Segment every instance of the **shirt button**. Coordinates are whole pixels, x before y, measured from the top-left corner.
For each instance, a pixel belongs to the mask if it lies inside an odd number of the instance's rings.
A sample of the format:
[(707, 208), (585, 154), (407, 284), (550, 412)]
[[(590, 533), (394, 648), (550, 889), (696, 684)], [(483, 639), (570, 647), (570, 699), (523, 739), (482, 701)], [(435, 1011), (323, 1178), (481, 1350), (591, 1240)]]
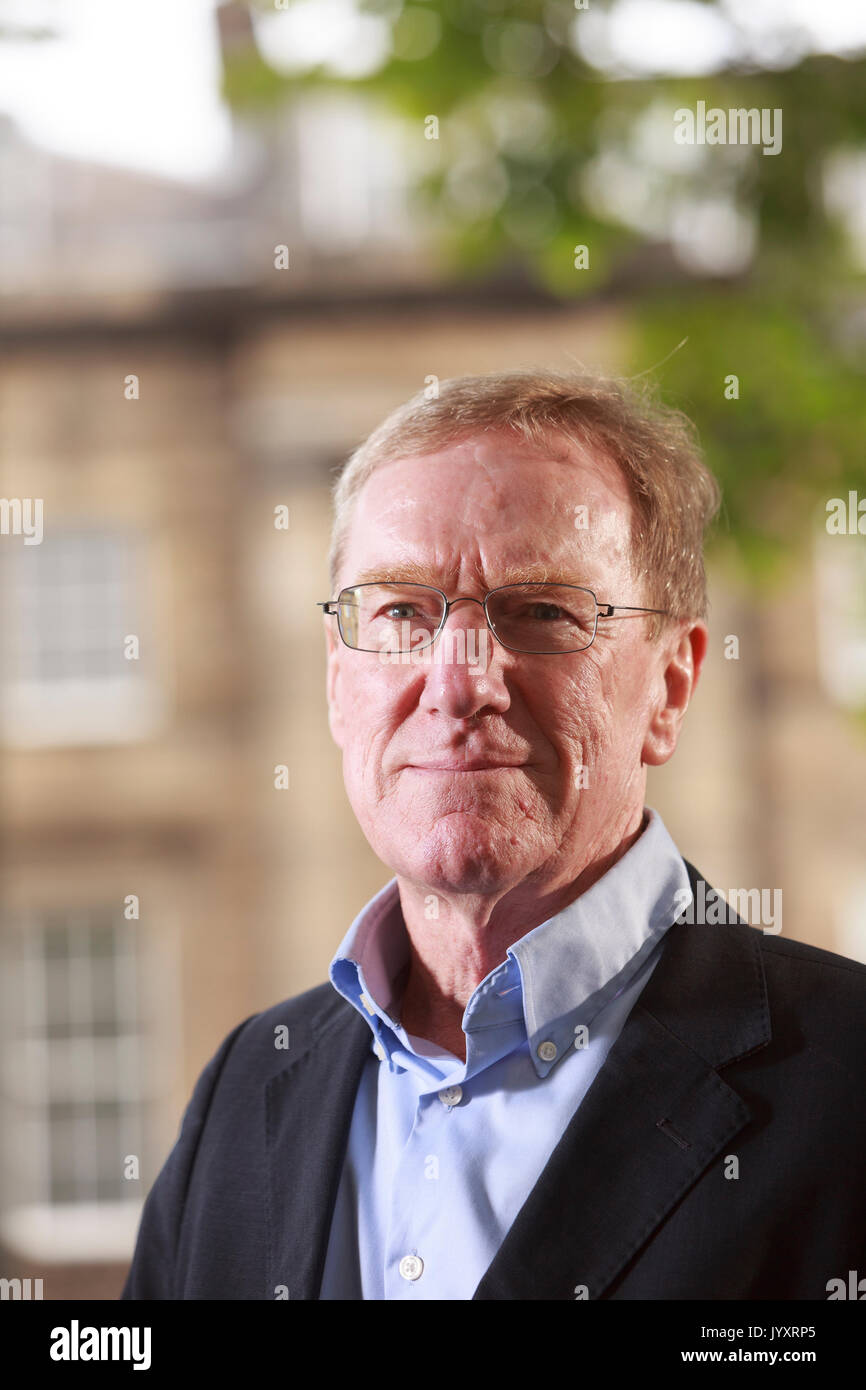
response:
[(374, 1010), (367, 996), (363, 992), (360, 996), (360, 1001), (365, 1010), (373, 1016)]
[(422, 1259), (415, 1255), (406, 1255), (401, 1260), (399, 1266), (399, 1271), (402, 1277), (408, 1281), (414, 1281), (420, 1278), (424, 1267)]
[(551, 1062), (557, 1057), (557, 1046), (550, 1040), (541, 1042), (537, 1049), (537, 1054), (540, 1059), (545, 1062)]
[(463, 1093), (462, 1087), (455, 1085), (443, 1089), (438, 1093), (438, 1097), (443, 1104), (448, 1108), (458, 1105), (462, 1099)]
[(376, 1042), (373, 1049), (375, 1054), (380, 1061), (385, 1061), (385, 1053), (380, 1043)]

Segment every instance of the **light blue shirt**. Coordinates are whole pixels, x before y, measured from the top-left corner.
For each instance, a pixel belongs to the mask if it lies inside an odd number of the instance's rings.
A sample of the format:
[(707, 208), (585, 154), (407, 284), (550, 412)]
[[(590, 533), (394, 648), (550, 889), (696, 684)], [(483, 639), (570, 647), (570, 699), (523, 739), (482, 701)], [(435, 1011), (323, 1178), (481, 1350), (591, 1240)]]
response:
[(663, 935), (682, 909), (678, 892), (692, 893), (685, 864), (657, 812), (645, 807), (647, 822), (634, 844), (600, 879), (568, 906), (509, 946), (505, 959), (476, 987), (465, 1009), (466, 1061), (404, 1031), (398, 1019), (401, 978), (410, 957), (396, 879), (390, 881), (356, 917), (329, 967), (332, 984), (369, 1022), (372, 1038), (355, 1103), (325, 1262), (321, 1299), (462, 1300), (472, 1296), (603, 1063), (660, 956)]

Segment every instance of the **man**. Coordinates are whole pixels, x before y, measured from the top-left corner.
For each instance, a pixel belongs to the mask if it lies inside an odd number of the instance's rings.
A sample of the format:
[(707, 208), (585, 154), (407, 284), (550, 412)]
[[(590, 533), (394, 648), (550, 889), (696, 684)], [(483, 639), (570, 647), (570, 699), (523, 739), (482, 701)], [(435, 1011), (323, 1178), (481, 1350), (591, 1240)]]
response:
[[(577, 376), (517, 372), (444, 382), (435, 401), (417, 397), (396, 412), (355, 452), (338, 486), (325, 628), (330, 729), (342, 752), (346, 793), (368, 841), (395, 877), (359, 914), (331, 963), (330, 982), (245, 1021), (228, 1036), (199, 1079), (177, 1143), (149, 1196), (124, 1297), (184, 1299), (826, 1299), (829, 1281), (866, 1267), (861, 1009), (866, 967), (733, 921), (683, 914), (683, 903), (716, 899), (645, 802), (646, 769), (671, 758), (708, 646), (702, 538), (719, 498), (685, 421), (612, 382)], [(287, 1028), (291, 1049), (274, 1047)]]

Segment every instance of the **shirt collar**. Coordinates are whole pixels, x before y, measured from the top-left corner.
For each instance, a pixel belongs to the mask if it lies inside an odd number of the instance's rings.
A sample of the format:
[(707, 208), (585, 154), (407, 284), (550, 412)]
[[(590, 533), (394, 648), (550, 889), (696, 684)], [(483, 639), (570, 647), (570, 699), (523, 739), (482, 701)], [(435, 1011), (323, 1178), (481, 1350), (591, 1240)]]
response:
[[(462, 1024), (467, 1035), (467, 1065), (474, 1041), (496, 1028), (522, 1024), (536, 1071), (543, 1078), (576, 1041), (576, 1034), (634, 978), (680, 910), (678, 892), (691, 892), (686, 866), (657, 811), (647, 806), (645, 828), (625, 854), (585, 892), (555, 916), (536, 927), (509, 947), (505, 959), (477, 986), (466, 1007)], [(380, 1060), (407, 1046), (397, 1016), (409, 958), (409, 946), (395, 877), (359, 912), (332, 960), (329, 973), (333, 987), (368, 1020)]]
[(691, 892), (686, 865), (656, 810), (646, 807), (647, 822), (640, 836), (619, 860), (587, 890), (555, 916), (534, 929), (509, 947), (507, 955), (517, 963), (521, 978), (523, 1010), (530, 1047), (540, 1073), (538, 1049), (550, 1040), (559, 1056), (574, 1043), (577, 1029), (590, 1023), (600, 1010), (627, 986), (647, 960), (680, 911), (681, 891)]

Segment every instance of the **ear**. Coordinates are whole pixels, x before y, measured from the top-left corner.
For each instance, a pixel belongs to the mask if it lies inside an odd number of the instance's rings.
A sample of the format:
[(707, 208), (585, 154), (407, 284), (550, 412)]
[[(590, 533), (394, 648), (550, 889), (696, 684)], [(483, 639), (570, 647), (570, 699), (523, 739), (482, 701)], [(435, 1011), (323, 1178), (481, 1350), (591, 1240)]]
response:
[(708, 646), (708, 630), (705, 623), (699, 621), (685, 625), (682, 624), (669, 635), (660, 639), (662, 670), (661, 694), (652, 711), (642, 751), (642, 763), (649, 765), (661, 765), (671, 757), (676, 748), (683, 719), (700, 675)]
[(343, 644), (334, 629), (334, 618), (323, 614), (327, 653), (326, 691), (331, 734), (338, 747), (343, 748), (344, 728), (342, 718), (340, 668)]

